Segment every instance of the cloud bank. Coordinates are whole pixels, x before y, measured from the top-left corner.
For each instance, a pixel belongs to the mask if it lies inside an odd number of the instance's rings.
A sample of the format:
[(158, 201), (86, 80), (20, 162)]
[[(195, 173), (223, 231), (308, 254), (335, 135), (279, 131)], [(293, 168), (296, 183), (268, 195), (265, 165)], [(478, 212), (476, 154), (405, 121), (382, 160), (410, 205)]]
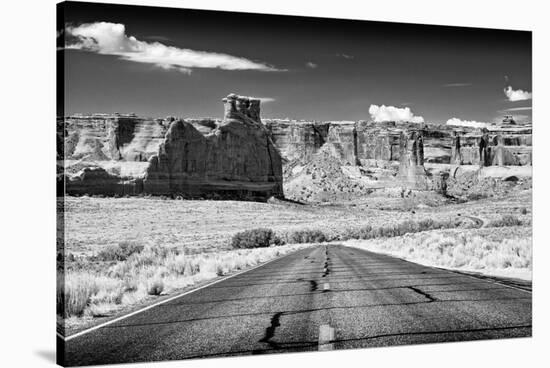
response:
[(369, 112), (374, 122), (382, 122), (387, 121), (404, 122), (423, 123), (425, 119), (421, 116), (415, 116), (412, 112), (409, 107), (401, 108), (397, 108), (393, 106), (386, 106), (370, 105)]
[(504, 89), (504, 92), (507, 97), (509, 101), (517, 101), (528, 100), (532, 98), (532, 93), (531, 93), (527, 91), (520, 90), (522, 89), (515, 90), (510, 86), (509, 86)]
[(125, 25), (121, 24), (105, 22), (96, 22), (74, 26), (67, 25), (65, 31), (69, 41), (64, 46), (68, 49), (78, 49), (105, 55), (115, 55), (125, 60), (143, 63), (148, 63), (167, 70), (176, 70), (189, 74), (193, 68), (209, 68), (229, 70), (279, 71), (274, 67), (264, 63), (257, 62), (244, 58), (221, 53), (191, 50), (166, 45), (159, 42), (151, 42), (141, 41), (132, 36), (126, 35)]
[(448, 120), (447, 120), (446, 124), (448, 125), (457, 126), (467, 127), (478, 128), (485, 128), (491, 125), (485, 122), (472, 121), (462, 120), (457, 118), (453, 118)]
[(506, 112), (521, 111), (532, 110), (532, 107), (518, 107), (514, 108), (510, 108), (502, 110), (502, 111)]

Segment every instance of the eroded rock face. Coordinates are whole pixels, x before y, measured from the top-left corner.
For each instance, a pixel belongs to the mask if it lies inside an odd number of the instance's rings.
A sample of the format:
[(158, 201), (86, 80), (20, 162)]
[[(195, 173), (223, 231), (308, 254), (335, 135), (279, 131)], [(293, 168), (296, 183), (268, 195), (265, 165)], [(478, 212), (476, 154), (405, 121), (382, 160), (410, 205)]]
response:
[(269, 131), (275, 145), (281, 153), (284, 162), (296, 162), (305, 163), (310, 161), (315, 153), (324, 145), (327, 140), (328, 132), (330, 124), (326, 123), (286, 120), (274, 119), (264, 119), (263, 121)]
[(370, 122), (360, 122), (356, 125), (357, 135), (357, 157), (360, 163), (369, 167), (369, 160), (382, 161), (398, 161), (400, 152), (399, 148), (400, 142), (400, 132), (394, 130), (394, 125), (383, 124), (377, 124)]
[(239, 96), (232, 93), (222, 100), (224, 103), (224, 120), (227, 121), (235, 120), (243, 122), (250, 120), (253, 122), (260, 122), (260, 100), (243, 96)]
[[(260, 100), (230, 94), (224, 101), (224, 120), (208, 119), (182, 119), (148, 120), (133, 118), (102, 119), (96, 116), (93, 120), (85, 118), (71, 122), (69, 131), (65, 135), (64, 155), (70, 160), (79, 160), (66, 169), (66, 193), (72, 194), (132, 195), (143, 194), (181, 196), (185, 198), (222, 198), (264, 200), (272, 196), (283, 197), (281, 157), (274, 145), (268, 131), (260, 120)], [(138, 170), (145, 164), (144, 172)]]
[(358, 163), (357, 140), (356, 122), (330, 122), (326, 143), (327, 147), (332, 151), (333, 156), (352, 166)]
[(452, 163), (456, 165), (478, 165), (482, 167), (487, 166), (527, 166), (532, 164), (531, 130), (518, 128), (514, 130), (509, 129), (487, 130), (482, 131), (478, 130), (467, 132), (455, 132), (451, 156)]
[(136, 161), (147, 161), (152, 155), (156, 153), (161, 142), (164, 138), (168, 125), (165, 121), (141, 118), (134, 116), (113, 116), (92, 115), (88, 116), (75, 116), (67, 118), (65, 122), (64, 155), (66, 160), (80, 160), (107, 161), (111, 160)]
[(401, 133), (400, 152), (400, 162), (399, 167), (398, 180), (401, 181), (403, 186), (409, 189), (426, 190), (428, 189), (428, 181), (426, 172), (424, 166), (424, 149), (422, 133), (421, 131), (405, 131)]
[(224, 120), (205, 136), (189, 122), (182, 120), (172, 121), (164, 141), (158, 149), (158, 154), (151, 157), (144, 179), (144, 192), (152, 194), (176, 194), (186, 196), (207, 196), (241, 199), (266, 199), (272, 196), (283, 197), (282, 176), (282, 164), (280, 155), (274, 145), (268, 132), (259, 119), (260, 110), (259, 101), (231, 94), (223, 100), (225, 104)]
[[(268, 196), (283, 196), (283, 178), (290, 198), (324, 201), (339, 197), (338, 191), (353, 196), (384, 188), (402, 187), (415, 190), (434, 190), (443, 194), (448, 190), (447, 178), (459, 167), (473, 166), (478, 167), (522, 166), (531, 164), (531, 128), (524, 126), (505, 127), (497, 126), (485, 131), (471, 128), (458, 128), (445, 125), (422, 125), (404, 122), (340, 121), (301, 121), (274, 119), (260, 120), (260, 100), (231, 94), (224, 98), (224, 119), (175, 119), (147, 119), (129, 115), (110, 115), (75, 116), (58, 122), (58, 161), (65, 157), (68, 193), (124, 194), (145, 193), (190, 197), (264, 199)], [(77, 170), (90, 168), (83, 174)], [(342, 169), (331, 173), (336, 166)]]
[[(325, 144), (329, 145), (334, 156), (352, 165), (379, 166), (392, 161), (399, 161), (401, 132), (410, 129), (418, 129), (418, 123), (405, 123), (385, 122), (379, 123), (363, 121), (354, 122), (348, 121), (311, 122), (271, 119), (265, 121), (267, 127), (270, 131), (275, 144), (281, 153), (285, 162), (299, 161), (303, 164), (308, 162)], [(425, 129), (424, 136), (424, 154), (426, 162), (447, 164), (451, 162), (452, 129), (444, 127), (437, 127), (437, 129)]]

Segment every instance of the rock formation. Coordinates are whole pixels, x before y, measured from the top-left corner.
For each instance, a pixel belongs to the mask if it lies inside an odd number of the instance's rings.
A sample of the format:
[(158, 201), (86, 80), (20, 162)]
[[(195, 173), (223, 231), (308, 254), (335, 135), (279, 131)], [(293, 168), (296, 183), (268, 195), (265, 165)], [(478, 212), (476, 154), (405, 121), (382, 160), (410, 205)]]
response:
[(141, 179), (137, 178), (121, 178), (120, 176), (111, 174), (101, 167), (85, 167), (75, 175), (65, 177), (65, 189), (68, 194), (89, 195), (123, 196), (128, 195), (136, 195), (143, 192), (143, 184)]
[(330, 149), (335, 157), (350, 165), (354, 165), (359, 163), (358, 159), (357, 144), (357, 131), (355, 126), (355, 122), (330, 122), (330, 128), (327, 135), (326, 144)]
[(185, 196), (214, 196), (239, 199), (266, 199), (271, 196), (282, 197), (282, 163), (279, 153), (275, 148), (267, 131), (260, 120), (260, 104), (258, 100), (230, 94), (224, 101), (224, 120), (208, 134), (204, 135), (190, 123), (183, 120), (178, 120), (171, 123), (164, 141), (158, 149), (158, 154), (151, 157), (143, 182), (145, 193), (158, 194), (177, 194)]
[(463, 161), (461, 146), (461, 138), (458, 132), (454, 132), (453, 137), (453, 141), (451, 153), (451, 160), (452, 160), (451, 164), (456, 165), (462, 165)]
[(372, 160), (377, 161), (398, 161), (400, 152), (400, 132), (395, 129), (395, 124), (385, 123), (360, 122), (356, 124), (357, 135), (357, 158), (360, 163), (368, 167)]
[(273, 119), (263, 119), (263, 121), (269, 131), (274, 143), (282, 155), (284, 162), (291, 162), (298, 161), (302, 163), (309, 162), (314, 154), (324, 145), (327, 140), (328, 132), (330, 124), (326, 123), (287, 120)]
[[(417, 190), (434, 190), (444, 194), (448, 188), (447, 178), (455, 180), (458, 173), (487, 168), (531, 165), (531, 127), (521, 125), (493, 126), (484, 131), (474, 128), (401, 122), (343, 121), (302, 121), (260, 118), (260, 100), (231, 94), (224, 98), (224, 119), (178, 119), (171, 117), (160, 119), (143, 118), (133, 115), (75, 115), (58, 121), (58, 161), (61, 166), (58, 177), (67, 177), (66, 192), (74, 194), (136, 194), (145, 193), (187, 197), (263, 199), (269, 196), (281, 196), (285, 190), (292, 199), (335, 197), (338, 190), (355, 195), (384, 188), (401, 187)], [(310, 185), (321, 190), (326, 186), (335, 196), (303, 191)], [(326, 168), (320, 163), (328, 157), (332, 158)], [(330, 173), (334, 167), (342, 167), (338, 172)]]
[(163, 139), (167, 129), (167, 124), (162, 120), (147, 119), (131, 115), (102, 115), (97, 114), (86, 116), (72, 116), (66, 119), (65, 124), (66, 131), (64, 149), (64, 156), (66, 160), (78, 160), (107, 161), (111, 160), (138, 161), (146, 162), (157, 150), (159, 145)]
[(514, 127), (512, 128), (499, 128), (480, 130), (460, 131), (455, 131), (453, 139), (453, 145), (451, 153), (451, 163), (455, 165), (478, 165), (482, 167), (491, 166), (527, 166), (531, 165), (532, 159), (532, 151), (531, 128), (522, 127)]
[[(260, 120), (260, 100), (230, 94), (224, 101), (224, 120), (202, 119), (194, 120), (169, 118), (165, 120), (144, 122), (138, 119), (106, 119), (101, 123), (79, 122), (81, 129), (73, 129), (65, 138), (65, 156), (78, 162), (66, 167), (66, 193), (72, 194), (136, 195), (143, 194), (180, 196), (190, 198), (201, 197), (264, 200), (272, 196), (283, 197), (281, 158), (271, 139), (270, 134)], [(145, 164), (143, 174), (125, 175), (120, 172), (132, 172), (132, 162)], [(165, 132), (162, 139), (157, 139), (161, 132)]]
[(221, 100), (224, 102), (224, 120), (227, 121), (235, 120), (240, 121), (256, 123), (260, 122), (260, 100), (243, 96), (239, 96), (235, 94), (230, 94)]
[(398, 179), (403, 187), (410, 189), (424, 190), (428, 189), (427, 175), (424, 166), (424, 150), (422, 133), (419, 131), (405, 131), (401, 133), (400, 150), (400, 157)]
[[(352, 164), (367, 166), (375, 165), (379, 166), (392, 161), (399, 161), (401, 132), (410, 129), (418, 129), (418, 123), (406, 123), (384, 122), (379, 123), (362, 121), (354, 122), (341, 122), (337, 121), (323, 122), (310, 122), (270, 119), (265, 121), (267, 127), (271, 133), (275, 144), (281, 153), (285, 162), (300, 160), (305, 164), (325, 143), (331, 146), (334, 155)], [(451, 159), (452, 135), (452, 129), (445, 126), (438, 126), (433, 129), (425, 128), (424, 133), (424, 149), (425, 162), (436, 163), (450, 163)]]

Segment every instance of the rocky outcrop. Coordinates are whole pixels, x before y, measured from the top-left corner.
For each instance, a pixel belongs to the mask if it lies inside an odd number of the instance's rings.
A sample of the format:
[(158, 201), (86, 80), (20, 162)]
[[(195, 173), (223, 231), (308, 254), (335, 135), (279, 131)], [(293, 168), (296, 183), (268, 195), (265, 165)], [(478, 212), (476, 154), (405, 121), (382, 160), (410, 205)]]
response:
[[(274, 145), (268, 131), (260, 120), (260, 100), (230, 94), (224, 101), (224, 121), (209, 119), (169, 119), (147, 123), (134, 119), (105, 120), (105, 125), (94, 124), (93, 129), (82, 129), (73, 131), (66, 140), (65, 148), (73, 159), (81, 158), (78, 164), (71, 165), (73, 172), (81, 165), (85, 166), (72, 175), (66, 168), (65, 188), (68, 194), (134, 195), (141, 194), (180, 196), (187, 198), (220, 198), (264, 200), (272, 196), (283, 197), (281, 157)], [(89, 164), (91, 156), (97, 161), (122, 162), (123, 168), (133, 162), (147, 161), (145, 171), (141, 174), (128, 176), (121, 173), (120, 167), (116, 170), (109, 164)], [(165, 131), (161, 140), (156, 137)], [(169, 128), (163, 129), (165, 121)]]
[(424, 190), (428, 190), (428, 183), (426, 171), (424, 167), (424, 149), (422, 131), (405, 131), (401, 133), (400, 150), (400, 159), (398, 176), (397, 178), (400, 182), (402, 186), (409, 189)]
[(263, 121), (269, 131), (274, 143), (281, 154), (284, 162), (296, 162), (305, 163), (310, 161), (315, 153), (324, 145), (327, 140), (328, 132), (330, 124), (326, 123), (286, 120), (274, 119), (264, 119)]
[(143, 181), (139, 178), (124, 178), (107, 172), (104, 168), (96, 166), (97, 167), (86, 167), (74, 175), (64, 177), (66, 194), (75, 195), (99, 195), (114, 196), (137, 195), (143, 192)]
[(359, 160), (357, 148), (357, 137), (356, 122), (329, 122), (329, 127), (326, 142), (327, 147), (331, 150), (333, 156), (350, 165), (354, 165), (359, 163)]
[(259, 119), (260, 113), (259, 100), (251, 99), (231, 94), (223, 100), (225, 105), (224, 120), (208, 134), (204, 135), (192, 124), (183, 120), (178, 120), (171, 123), (164, 141), (158, 149), (158, 154), (151, 157), (143, 182), (145, 193), (156, 194), (172, 194), (195, 197), (218, 197), (240, 199), (266, 199), (272, 196), (283, 197), (281, 158), (264, 126)]
[(398, 161), (400, 153), (400, 132), (395, 129), (395, 124), (385, 123), (360, 122), (356, 125), (357, 137), (357, 159), (362, 165), (369, 166), (373, 161)]
[(490, 197), (508, 196), (514, 192), (532, 188), (532, 171), (530, 166), (488, 166), (482, 167), (467, 165), (453, 167), (451, 171), (450, 175), (446, 181), (446, 194), (450, 196), (464, 200), (472, 200)]
[[(300, 161), (305, 164), (326, 144), (330, 145), (334, 155), (352, 164), (367, 166), (379, 166), (391, 161), (399, 161), (401, 132), (407, 130), (419, 130), (417, 123), (406, 123), (384, 122), (378, 123), (362, 121), (354, 122), (311, 122), (271, 119), (265, 122), (283, 158), (284, 162)], [(484, 166), (501, 165), (531, 165), (531, 128), (524, 127), (506, 128), (496, 127), (484, 133), (477, 129), (469, 128), (457, 129), (447, 125), (423, 125), (424, 162), (432, 164), (477, 165), (482, 161)], [(483, 138), (484, 148), (479, 148)]]
[(157, 150), (166, 133), (168, 124), (163, 119), (150, 119), (133, 116), (95, 114), (86, 116), (78, 115), (65, 118), (64, 158), (68, 160), (108, 161), (112, 160), (133, 161), (147, 161)]
[[(326, 143), (330, 146), (333, 153), (336, 157), (354, 165), (373, 166), (380, 166), (392, 161), (399, 161), (401, 132), (410, 129), (419, 129), (418, 124), (414, 123), (377, 122), (367, 121), (350, 122), (346, 121), (312, 122), (272, 119), (264, 121), (271, 134), (275, 144), (281, 153), (285, 162), (299, 161), (306, 164)], [(425, 126), (424, 133), (425, 161), (432, 163), (450, 163), (451, 158), (452, 132), (450, 128), (444, 126), (431, 129)]]
[(531, 128), (522, 128), (512, 129), (479, 130), (475, 130), (467, 132), (459, 131), (454, 133), (451, 155), (451, 162), (455, 165), (503, 166), (522, 166), (531, 165), (532, 161), (531, 132)]
[[(224, 98), (224, 119), (178, 119), (171, 117), (160, 119), (143, 118), (133, 115), (75, 115), (58, 121), (58, 159), (67, 177), (67, 193), (126, 194), (145, 193), (189, 197), (264, 199), (269, 196), (282, 196), (285, 190), (292, 199), (324, 200), (336, 198), (338, 190), (354, 195), (385, 188), (403, 187), (413, 190), (434, 190), (443, 194), (448, 190), (447, 178), (456, 179), (457, 167), (469, 166), (486, 168), (531, 165), (531, 128), (527, 126), (494, 126), (484, 131), (472, 128), (402, 122), (342, 121), (301, 121), (260, 118), (260, 100), (231, 94)], [(338, 172), (329, 172), (339, 166)], [(311, 187), (327, 193), (318, 193)]]

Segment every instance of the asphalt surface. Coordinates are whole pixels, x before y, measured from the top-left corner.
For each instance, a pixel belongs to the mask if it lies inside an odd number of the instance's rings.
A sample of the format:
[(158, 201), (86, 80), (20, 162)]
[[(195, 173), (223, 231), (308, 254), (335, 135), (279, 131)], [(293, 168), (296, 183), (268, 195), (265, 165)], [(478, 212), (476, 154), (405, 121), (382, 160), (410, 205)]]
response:
[(338, 245), (329, 245), (304, 249), (262, 266), (70, 340), (65, 343), (65, 364), (71, 366), (272, 353), (338, 349), (531, 336), (531, 293), (496, 283), (492, 281), (423, 266), (387, 256)]

